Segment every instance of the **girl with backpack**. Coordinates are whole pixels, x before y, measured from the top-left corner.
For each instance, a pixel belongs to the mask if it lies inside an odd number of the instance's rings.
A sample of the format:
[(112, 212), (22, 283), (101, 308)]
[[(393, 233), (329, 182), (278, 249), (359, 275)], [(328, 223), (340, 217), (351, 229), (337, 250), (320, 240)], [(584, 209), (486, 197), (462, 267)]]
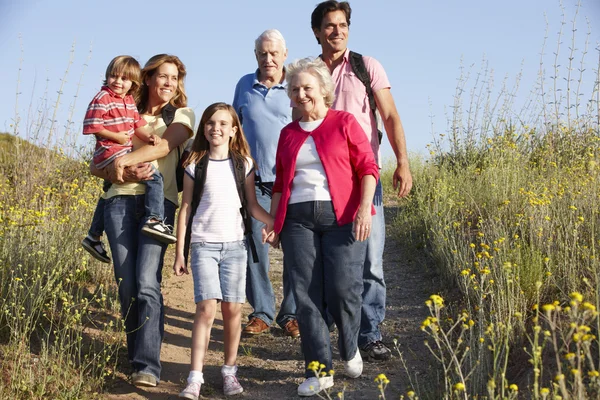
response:
[(224, 363), (222, 370), (224, 395), (233, 395), (244, 391), (236, 376), (236, 359), (241, 333), (241, 310), (245, 300), (247, 253), (247, 244), (243, 236), (250, 234), (250, 215), (267, 225), (263, 230), (263, 242), (273, 238), (273, 219), (257, 202), (254, 187), (254, 164), (236, 112), (229, 104), (216, 103), (209, 106), (204, 112), (186, 164), (182, 204), (178, 219), (176, 257), (173, 268), (176, 275), (188, 274), (187, 259), (190, 252), (190, 262), (194, 283), (194, 298), (196, 309), (192, 333), (191, 370), (185, 388), (178, 397), (196, 400), (199, 396), (201, 385), (204, 381), (202, 370), (218, 302), (221, 302), (224, 330)]

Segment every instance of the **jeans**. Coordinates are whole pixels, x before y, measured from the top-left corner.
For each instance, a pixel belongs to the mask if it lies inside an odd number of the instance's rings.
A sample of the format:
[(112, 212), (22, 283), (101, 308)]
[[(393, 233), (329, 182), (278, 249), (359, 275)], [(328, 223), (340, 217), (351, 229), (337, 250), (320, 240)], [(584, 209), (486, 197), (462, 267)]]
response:
[[(93, 237), (101, 237), (104, 232), (104, 215), (105, 199), (102, 197), (100, 197), (93, 215), (92, 222), (89, 229), (88, 234)], [(108, 191), (113, 184), (108, 180), (104, 180), (103, 185), (103, 191), (104, 193)]]
[[(126, 195), (112, 197), (106, 200), (105, 209), (105, 227), (113, 258), (115, 276), (118, 286), (118, 293), (127, 336), (127, 346), (129, 358), (135, 371), (149, 374), (159, 380), (161, 371), (160, 356), (161, 341), (164, 335), (164, 311), (163, 298), (161, 293), (162, 267), (167, 246), (146, 235), (142, 235), (140, 230), (145, 221), (145, 195)], [(164, 203), (166, 222), (173, 225), (176, 206), (166, 199)]]
[[(249, 316), (249, 318), (257, 317), (270, 326), (274, 319), (282, 329), (289, 320), (295, 318), (296, 310), (296, 304), (292, 293), (292, 289), (284, 256), (283, 277), (283, 298), (279, 312), (275, 319), (275, 295), (269, 277), (270, 262), (269, 261), (269, 244), (262, 244), (262, 231), (263, 223), (252, 218), (252, 226), (253, 236), (259, 258), (259, 262), (255, 263), (250, 252), (248, 254), (248, 264), (246, 282), (246, 296), (254, 311)], [(271, 199), (267, 194), (263, 194), (260, 189), (256, 187), (256, 196), (259, 203), (267, 212), (270, 208)]]
[[(351, 223), (338, 226), (332, 203), (328, 201), (311, 201), (288, 205), (285, 222), (280, 236), (284, 252), (284, 259), (288, 267), (296, 302), (302, 349), (307, 367), (310, 362), (317, 361), (325, 365), (326, 372), (332, 369), (332, 354), (329, 331), (326, 321), (326, 311), (331, 315), (339, 331), (338, 347), (342, 360), (349, 360), (353, 358), (358, 348), (357, 340), (360, 326), (361, 294), (363, 290), (363, 267), (367, 243), (354, 240)], [(306, 377), (314, 376), (313, 372), (306, 370)]]
[[(143, 182), (146, 186), (145, 209), (146, 221), (150, 219), (156, 219), (160, 221), (164, 221), (164, 198), (163, 179), (162, 175), (158, 170), (154, 169), (154, 173), (151, 179)], [(93, 237), (101, 237), (104, 231), (104, 217), (105, 199), (100, 197), (96, 206), (88, 234)], [(105, 180), (103, 186), (103, 191), (107, 192), (111, 185), (110, 181)]]
[(371, 342), (383, 340), (379, 327), (385, 318), (386, 288), (383, 271), (383, 254), (385, 242), (385, 223), (383, 201), (383, 193), (381, 180), (377, 184), (373, 202), (376, 212), (372, 220), (372, 231), (367, 243), (367, 250), (364, 264), (363, 281), (364, 287), (362, 295), (361, 324), (358, 342), (361, 348)]

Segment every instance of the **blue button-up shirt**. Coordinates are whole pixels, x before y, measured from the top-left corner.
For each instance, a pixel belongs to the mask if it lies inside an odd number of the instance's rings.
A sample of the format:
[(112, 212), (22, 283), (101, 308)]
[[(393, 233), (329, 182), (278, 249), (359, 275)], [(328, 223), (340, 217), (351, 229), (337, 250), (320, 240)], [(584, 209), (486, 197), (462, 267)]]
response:
[(268, 88), (258, 81), (258, 70), (254, 73), (245, 75), (239, 81), (236, 86), (233, 102), (233, 106), (237, 113), (242, 123), (243, 130), (250, 147), (252, 156), (257, 164), (257, 172), (263, 182), (273, 182), (275, 178), (275, 157), (281, 129), (291, 122), (291, 111), (290, 100), (287, 94), (287, 85), (285, 81)]

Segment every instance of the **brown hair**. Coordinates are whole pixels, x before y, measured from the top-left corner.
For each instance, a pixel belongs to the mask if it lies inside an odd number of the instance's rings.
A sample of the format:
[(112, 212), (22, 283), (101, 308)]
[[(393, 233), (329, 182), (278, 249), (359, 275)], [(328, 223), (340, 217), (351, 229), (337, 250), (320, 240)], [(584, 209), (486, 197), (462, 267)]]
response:
[[(311, 18), (311, 27), (313, 31), (321, 29), (322, 22), (326, 14), (336, 11), (342, 11), (345, 15), (348, 26), (350, 26), (351, 14), (351, 8), (349, 3), (345, 1), (340, 2), (333, 0), (325, 1), (318, 4), (312, 13)], [(319, 39), (320, 38), (316, 37), (318, 44), (321, 44)]]
[(146, 79), (152, 77), (160, 66), (166, 63), (174, 64), (178, 70), (178, 81), (176, 93), (170, 101), (171, 104), (177, 108), (186, 107), (187, 105), (187, 96), (185, 92), (184, 81), (186, 74), (186, 70), (185, 66), (177, 56), (165, 54), (159, 54), (150, 58), (145, 65), (141, 72), (141, 76), (142, 84), (139, 96), (136, 100), (137, 106), (140, 113), (144, 113), (148, 104), (149, 94), (148, 86), (146, 84)]
[(121, 55), (112, 59), (107, 68), (105, 74), (105, 80), (103, 81), (103, 85), (107, 85), (108, 78), (112, 76), (123, 76), (130, 80), (132, 83), (131, 87), (127, 94), (130, 94), (136, 97), (139, 91), (141, 79), (141, 70), (140, 65), (136, 59), (130, 56), (125, 55)]
[(206, 155), (210, 149), (210, 145), (204, 134), (205, 125), (208, 121), (217, 111), (222, 110), (228, 111), (232, 119), (232, 127), (237, 127), (237, 132), (229, 141), (229, 148), (230, 156), (245, 157), (251, 157), (249, 146), (244, 135), (240, 121), (234, 108), (230, 105), (222, 102), (212, 104), (206, 108), (202, 115), (199, 126), (194, 139), (191, 152), (185, 164), (186, 166), (192, 163), (198, 163), (202, 157)]

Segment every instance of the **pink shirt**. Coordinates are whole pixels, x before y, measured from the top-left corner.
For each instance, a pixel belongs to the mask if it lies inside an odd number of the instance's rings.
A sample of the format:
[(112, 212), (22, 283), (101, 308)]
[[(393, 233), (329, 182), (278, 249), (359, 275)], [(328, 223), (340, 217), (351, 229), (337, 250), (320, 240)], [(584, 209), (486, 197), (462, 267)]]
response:
[[(296, 168), (296, 162), (299, 150), (308, 137), (312, 135), (317, 152), (322, 163), (327, 178), (332, 202), (338, 225), (344, 225), (353, 221), (360, 205), (361, 191), (361, 179), (367, 175), (373, 175), (377, 181), (379, 177), (378, 167), (375, 162), (373, 153), (362, 129), (352, 114), (343, 111), (329, 110), (321, 125), (311, 132), (304, 131), (299, 125), (298, 121), (294, 121), (282, 129), (278, 144), (276, 159), (276, 178), (273, 188), (273, 192), (281, 192), (281, 197), (275, 218), (274, 230), (280, 234), (285, 218)], [(372, 205), (371, 213), (375, 215), (375, 210)]]
[[(368, 96), (364, 85), (353, 72), (349, 60), (349, 49), (347, 49), (343, 57), (343, 61), (331, 72), (335, 87), (335, 99), (331, 109), (346, 111), (352, 113), (358, 121), (366, 135), (376, 159), (378, 159), (379, 149), (379, 145), (377, 133), (377, 124), (370, 109), (369, 104)], [(388, 78), (381, 64), (373, 58), (367, 56), (363, 56), (366, 68), (369, 73), (371, 80), (371, 86), (374, 94), (382, 89), (391, 88)]]

